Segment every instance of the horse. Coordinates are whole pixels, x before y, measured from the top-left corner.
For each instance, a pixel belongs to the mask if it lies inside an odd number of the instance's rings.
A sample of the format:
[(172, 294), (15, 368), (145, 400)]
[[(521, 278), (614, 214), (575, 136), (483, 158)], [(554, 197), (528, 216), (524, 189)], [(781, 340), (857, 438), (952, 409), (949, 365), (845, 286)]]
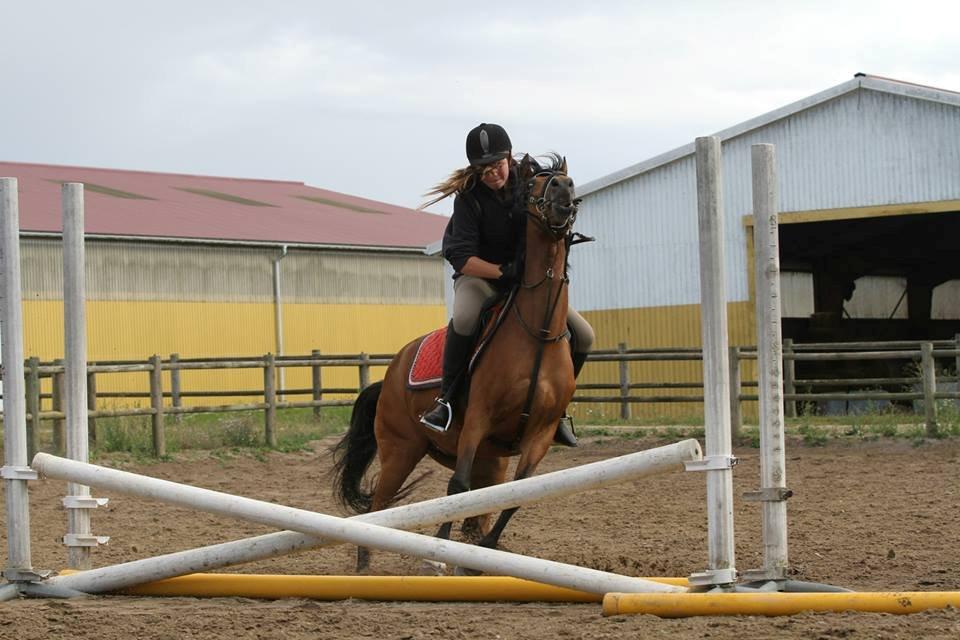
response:
[[(575, 384), (566, 321), (568, 306), (567, 257), (579, 204), (565, 158), (550, 153), (546, 167), (526, 155), (518, 166), (526, 217), (526, 256), (522, 278), (513, 293), (511, 306), (503, 315), (464, 384), (469, 401), (457, 400), (451, 427), (443, 433), (432, 430), (419, 423), (419, 417), (434, 403), (435, 389), (410, 389), (406, 380), (423, 335), (400, 349), (380, 381), (363, 389), (354, 403), (349, 429), (332, 450), (334, 493), (342, 505), (358, 514), (383, 509), (407, 496), (421, 478), (403, 485), (418, 463), (427, 455), (452, 471), (446, 495), (498, 484), (505, 481), (510, 457), (519, 455), (514, 480), (532, 476), (552, 443), (557, 426), (574, 394)], [(494, 549), (516, 508), (504, 510), (489, 528), (490, 514), (466, 520), (461, 531), (484, 547)], [(380, 470), (372, 491), (361, 486), (363, 478), (375, 455), (379, 458)], [(356, 570), (359, 574), (369, 568), (369, 550), (359, 547)], [(442, 524), (435, 536), (449, 540), (452, 522)]]

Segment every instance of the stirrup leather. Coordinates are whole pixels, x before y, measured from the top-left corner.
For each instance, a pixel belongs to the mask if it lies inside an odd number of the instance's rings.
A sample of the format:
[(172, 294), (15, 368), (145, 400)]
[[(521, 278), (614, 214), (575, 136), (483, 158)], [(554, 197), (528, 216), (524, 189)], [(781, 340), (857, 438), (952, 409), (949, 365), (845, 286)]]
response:
[[(452, 408), (449, 402), (441, 397), (435, 399), (435, 407), (420, 417), (420, 422), (424, 425), (432, 430), (442, 433), (446, 432), (449, 428), (452, 422), (453, 412)], [(429, 413), (433, 413), (439, 405), (446, 408), (447, 414), (446, 422), (443, 426), (439, 426), (428, 421), (426, 417)]]

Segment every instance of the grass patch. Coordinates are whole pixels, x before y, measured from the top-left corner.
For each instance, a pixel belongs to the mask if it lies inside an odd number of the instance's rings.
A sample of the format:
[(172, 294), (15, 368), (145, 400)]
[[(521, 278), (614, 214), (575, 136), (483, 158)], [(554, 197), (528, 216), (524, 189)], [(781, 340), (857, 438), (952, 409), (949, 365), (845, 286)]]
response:
[[(805, 414), (785, 421), (785, 434), (800, 438), (807, 446), (822, 446), (835, 439), (874, 441), (881, 439), (904, 439), (919, 445), (932, 439), (960, 438), (960, 408), (954, 400), (938, 401), (937, 431), (932, 434), (928, 432), (922, 414), (889, 410), (867, 415), (823, 416)], [(165, 416), (165, 438), (168, 457), (180, 452), (196, 450), (213, 451), (215, 456), (251, 455), (264, 456), (266, 452), (263, 411), (186, 414), (179, 423), (171, 415)], [(703, 417), (698, 415), (682, 417), (638, 417), (627, 420), (588, 415), (578, 419), (577, 433), (581, 437), (608, 438), (619, 440), (638, 440), (649, 438), (677, 441), (689, 438), (704, 439)], [(278, 410), (276, 423), (277, 445), (273, 450), (287, 452), (307, 451), (310, 442), (342, 433), (347, 429), (352, 407), (323, 407), (319, 416), (315, 416), (311, 408)], [(152, 429), (150, 416), (135, 416), (97, 419), (97, 443), (91, 447), (91, 459), (107, 454), (124, 453), (138, 459), (153, 459)], [(734, 444), (741, 447), (760, 448), (760, 433), (756, 424), (743, 424)], [(53, 452), (52, 422), (44, 420), (39, 436), (39, 449)]]
[[(262, 412), (231, 412), (221, 413), (187, 414), (178, 423), (173, 416), (165, 416), (164, 426), (167, 455), (190, 450), (260, 451), (266, 449), (265, 430)], [(276, 450), (287, 452), (305, 450), (309, 442), (344, 432), (349, 423), (350, 407), (325, 407), (318, 416), (314, 416), (312, 409), (278, 409), (275, 427), (277, 439)], [(150, 457), (153, 453), (152, 422), (148, 415), (97, 419), (97, 442), (91, 454), (126, 452), (138, 457)]]
[(809, 424), (801, 424), (798, 430), (802, 438), (804, 443), (809, 446), (822, 446), (826, 444), (830, 436), (828, 431)]

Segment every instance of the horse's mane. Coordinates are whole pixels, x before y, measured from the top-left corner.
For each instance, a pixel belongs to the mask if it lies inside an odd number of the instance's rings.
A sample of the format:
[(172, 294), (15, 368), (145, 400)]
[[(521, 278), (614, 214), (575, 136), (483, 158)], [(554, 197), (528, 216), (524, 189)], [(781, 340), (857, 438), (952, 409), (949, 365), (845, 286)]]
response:
[(541, 171), (559, 171), (564, 163), (564, 158), (558, 152), (551, 151), (536, 157), (542, 159), (547, 160), (550, 164), (545, 166), (542, 162), (534, 162), (539, 166)]

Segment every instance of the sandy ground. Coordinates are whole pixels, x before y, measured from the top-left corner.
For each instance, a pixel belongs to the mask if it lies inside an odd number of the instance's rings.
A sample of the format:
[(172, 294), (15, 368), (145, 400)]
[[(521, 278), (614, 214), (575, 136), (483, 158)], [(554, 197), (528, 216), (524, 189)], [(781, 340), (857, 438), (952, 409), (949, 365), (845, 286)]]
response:
[[(18, 600), (0, 604), (0, 638), (95, 638), (102, 640), (137, 638), (547, 638), (820, 638), (909, 639), (960, 638), (960, 610), (947, 610), (900, 616), (885, 614), (806, 614), (785, 618), (741, 617), (662, 619), (649, 616), (602, 617), (598, 604), (470, 604), (273, 601), (239, 599), (141, 598), (116, 596), (64, 601)], [(836, 440), (818, 448), (791, 441), (788, 451), (788, 484), (797, 494), (789, 501), (791, 566), (796, 578), (840, 585), (858, 590), (960, 590), (960, 441), (931, 442)], [(511, 551), (637, 576), (683, 576), (706, 568), (705, 476), (680, 471), (520, 510), (505, 534), (504, 547)], [(290, 454), (184, 455), (171, 462), (141, 465), (115, 457), (107, 463), (139, 473), (338, 515), (325, 474), (330, 464), (324, 441), (309, 452)], [(94, 533), (111, 536), (111, 542), (94, 553), (97, 566), (265, 533), (267, 528), (119, 496), (94, 514)], [(47, 479), (31, 486), (34, 567), (54, 570), (65, 566), (65, 550), (57, 543), (65, 528), (65, 514), (58, 504), (65, 484)], [(355, 549), (343, 546), (247, 565), (243, 571), (261, 573), (350, 574)], [(541, 466), (541, 473), (665, 444), (653, 439), (593, 438), (577, 449), (553, 449)], [(738, 569), (760, 568), (760, 507), (740, 501), (735, 511)], [(741, 462), (735, 470), (735, 494), (756, 489), (759, 475), (758, 450), (737, 449)], [(415, 558), (376, 552), (373, 572), (386, 575), (417, 574), (421, 563)], [(419, 499), (443, 494), (448, 472), (424, 461), (435, 472), (413, 497)]]

